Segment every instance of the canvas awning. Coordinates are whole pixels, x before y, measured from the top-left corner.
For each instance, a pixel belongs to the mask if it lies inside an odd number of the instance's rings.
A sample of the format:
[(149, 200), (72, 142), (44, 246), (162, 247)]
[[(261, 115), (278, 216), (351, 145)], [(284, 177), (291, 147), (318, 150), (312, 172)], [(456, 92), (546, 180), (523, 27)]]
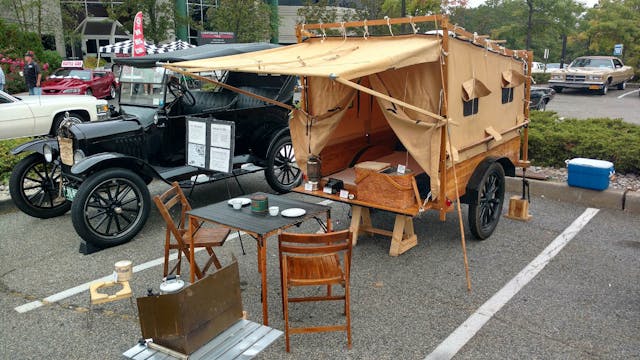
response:
[[(306, 77), (308, 107), (294, 110), (289, 126), (298, 165), (305, 171), (307, 158), (313, 154), (318, 155), (324, 149), (358, 91), (375, 96), (389, 125), (409, 152), (429, 175), (437, 175), (440, 134), (436, 130), (438, 125), (443, 125), (445, 119), (438, 114), (441, 83), (440, 69), (441, 41), (440, 37), (418, 34), (388, 37), (311, 38), (302, 43), (284, 47), (225, 57), (178, 62), (164, 66), (176, 71), (193, 74), (221, 70), (269, 74), (292, 75)], [(438, 176), (432, 176), (432, 193), (437, 196)], [(370, 87), (361, 86), (360, 81), (369, 78)]]
[(258, 73), (291, 75), (315, 77), (337, 77), (349, 80), (395, 68), (400, 68), (421, 63), (437, 61), (440, 55), (440, 41), (437, 37), (413, 35), (378, 38), (349, 38), (347, 42), (342, 38), (313, 38), (301, 43), (280, 48), (239, 55), (226, 58), (205, 59), (181, 62), (172, 64), (190, 72), (199, 72), (217, 70), (225, 70)]

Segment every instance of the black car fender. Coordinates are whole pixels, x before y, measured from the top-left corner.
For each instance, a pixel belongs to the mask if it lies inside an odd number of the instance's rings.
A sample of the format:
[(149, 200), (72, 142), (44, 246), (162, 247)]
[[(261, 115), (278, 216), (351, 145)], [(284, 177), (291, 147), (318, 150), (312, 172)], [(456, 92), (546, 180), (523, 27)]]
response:
[(43, 149), (44, 145), (49, 145), (54, 151), (58, 152), (58, 143), (56, 139), (52, 138), (46, 138), (42, 139), (38, 139), (20, 145), (11, 150), (11, 155), (17, 155), (24, 152), (35, 152), (43, 154)]
[(144, 161), (138, 158), (118, 153), (108, 152), (110, 153), (101, 153), (89, 156), (80, 161), (71, 167), (71, 173), (76, 176), (86, 176), (90, 174), (106, 168), (114, 168), (116, 167), (128, 169), (139, 175), (148, 185), (155, 177), (159, 178), (160, 176), (153, 167)]
[(469, 204), (474, 202), (478, 198), (478, 194), (480, 190), (481, 182), (484, 175), (487, 170), (493, 163), (497, 162), (501, 164), (505, 172), (505, 176), (515, 176), (515, 167), (511, 161), (511, 160), (505, 157), (487, 157), (480, 162), (476, 167), (466, 186), (465, 194), (460, 199), (461, 203)]
[(284, 127), (284, 128), (279, 129), (274, 132), (269, 136), (268, 141), (268, 146), (264, 156), (266, 160), (267, 155), (271, 152), (273, 147), (275, 144), (281, 137), (290, 135), (289, 129), (288, 127)]

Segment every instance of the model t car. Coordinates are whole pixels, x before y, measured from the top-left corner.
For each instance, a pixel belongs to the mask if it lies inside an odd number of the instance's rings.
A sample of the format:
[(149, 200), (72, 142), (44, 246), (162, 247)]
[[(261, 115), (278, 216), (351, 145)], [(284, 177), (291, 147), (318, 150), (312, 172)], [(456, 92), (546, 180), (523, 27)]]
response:
[[(250, 52), (274, 47), (268, 43), (210, 45), (164, 54), (115, 60), (120, 69), (119, 116), (107, 121), (63, 126), (58, 139), (38, 140), (14, 152), (32, 150), (43, 155), (45, 161), (17, 168), (21, 172), (13, 174), (19, 187), (13, 199), (17, 206), (27, 214), (43, 218), (58, 216), (71, 209), (74, 228), (85, 241), (100, 248), (129, 242), (145, 225), (152, 204), (147, 186), (154, 178), (166, 181), (190, 181), (194, 178), (212, 181), (262, 169), (267, 181), (275, 191), (285, 192), (300, 184), (301, 170), (295, 166), (295, 159), (288, 127), (289, 112), (264, 101), (270, 100), (292, 104), (295, 77), (274, 75), (265, 76), (235, 72), (212, 72), (204, 75), (215, 78), (218, 84), (228, 85), (262, 95), (263, 101), (230, 91), (223, 86), (200, 87), (200, 82), (168, 71), (157, 64)], [(186, 122), (189, 117), (224, 120), (235, 123), (235, 150), (232, 157), (233, 171), (227, 174), (186, 165)]]

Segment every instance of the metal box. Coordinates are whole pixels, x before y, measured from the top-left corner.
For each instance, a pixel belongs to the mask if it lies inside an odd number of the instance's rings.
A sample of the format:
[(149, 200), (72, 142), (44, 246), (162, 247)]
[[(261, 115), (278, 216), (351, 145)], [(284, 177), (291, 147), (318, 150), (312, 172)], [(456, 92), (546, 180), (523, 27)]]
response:
[(242, 318), (242, 307), (240, 290), (239, 273), (237, 261), (232, 263), (175, 293), (142, 297), (137, 299), (141, 329), (143, 338), (152, 338), (153, 342), (183, 354), (191, 354), (205, 344)]
[(568, 185), (571, 186), (597, 190), (603, 190), (608, 189), (610, 178), (614, 173), (614, 164), (608, 161), (580, 158), (575, 158), (567, 162), (568, 170)]

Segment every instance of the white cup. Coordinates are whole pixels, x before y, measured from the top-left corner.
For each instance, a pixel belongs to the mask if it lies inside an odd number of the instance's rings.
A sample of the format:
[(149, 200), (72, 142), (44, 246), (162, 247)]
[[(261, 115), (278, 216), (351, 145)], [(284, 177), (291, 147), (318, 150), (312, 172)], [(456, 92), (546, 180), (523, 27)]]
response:
[(242, 207), (242, 201), (240, 200), (234, 200), (233, 202), (232, 200), (232, 205), (235, 210), (240, 210)]
[(273, 206), (269, 207), (269, 214), (272, 216), (277, 216), (279, 212), (279, 207), (277, 206)]

